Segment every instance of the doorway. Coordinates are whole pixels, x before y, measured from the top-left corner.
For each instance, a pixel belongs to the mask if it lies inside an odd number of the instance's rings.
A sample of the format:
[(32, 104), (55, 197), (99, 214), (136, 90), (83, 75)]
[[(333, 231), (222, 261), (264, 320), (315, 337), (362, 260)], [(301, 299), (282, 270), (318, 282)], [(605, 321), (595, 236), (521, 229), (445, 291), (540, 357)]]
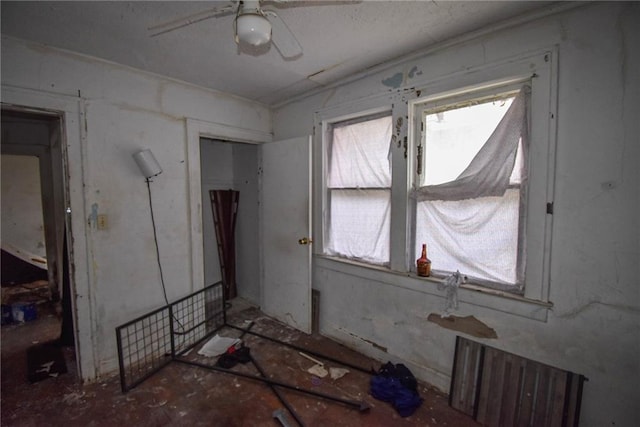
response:
[[(71, 371), (75, 371), (77, 361), (74, 334), (74, 317), (70, 298), (71, 284), (66, 244), (67, 228), (65, 224), (65, 183), (61, 116), (55, 112), (30, 110), (2, 105), (2, 226), (3, 272), (11, 272), (10, 276), (2, 278), (3, 296), (3, 320), (13, 324), (3, 328), (3, 365), (10, 349), (5, 344), (25, 341), (5, 339), (13, 333), (10, 326), (18, 324), (22, 328), (15, 333), (31, 337), (27, 344), (49, 344), (64, 348), (64, 358)], [(32, 347), (16, 349), (11, 360), (29, 361), (37, 351)], [(29, 269), (30, 263), (37, 270)]]
[[(246, 249), (257, 255), (246, 257), (247, 265), (237, 256), (237, 275), (239, 295), (263, 309), (269, 295), (279, 295), (273, 291), (276, 286), (285, 291), (293, 289), (307, 291), (295, 293), (301, 296), (299, 301), (288, 303), (286, 299), (279, 298), (269, 311), (265, 313), (307, 332), (311, 332), (311, 248), (300, 242), (310, 235), (311, 175), (310, 137), (274, 142), (271, 133), (191, 119), (187, 119), (186, 124), (189, 189), (191, 255), (191, 281), (194, 291), (206, 285), (204, 262), (215, 262), (216, 256), (204, 254), (205, 225), (212, 220), (204, 211), (211, 204), (208, 195), (203, 199), (202, 179), (203, 169), (213, 170), (215, 166), (201, 155), (201, 140), (209, 139), (232, 144), (232, 162), (255, 158), (251, 163), (258, 166), (253, 177), (257, 176), (255, 210), (242, 201), (247, 198), (240, 187), (238, 231), (242, 230), (240, 223), (240, 213), (245, 211), (258, 222), (253, 228), (248, 227), (243, 242), (236, 241), (236, 250)], [(273, 253), (281, 261), (278, 265), (282, 267), (275, 276), (265, 269), (265, 254), (270, 253), (275, 249), (283, 249), (288, 261)], [(268, 187), (273, 189), (273, 193), (288, 194), (287, 199), (300, 201), (300, 209), (279, 205), (277, 200), (263, 191), (265, 180), (270, 183)], [(265, 155), (279, 157), (278, 151), (291, 143), (297, 156), (265, 165)], [(295, 315), (286, 310), (288, 305), (304, 307), (303, 324), (295, 319)], [(245, 284), (251, 286), (249, 293), (241, 276), (242, 272), (254, 277)], [(291, 196), (294, 182), (297, 190), (304, 192), (304, 196)], [(245, 149), (253, 151), (252, 156), (243, 156), (240, 152)], [(234, 182), (243, 183), (242, 179), (234, 171)], [(277, 233), (265, 238), (266, 230), (273, 230)], [(294, 253), (300, 257), (291, 258)], [(234, 149), (238, 155), (233, 156)]]
[(239, 297), (254, 305), (259, 305), (260, 297), (260, 283), (258, 235), (259, 225), (258, 192), (258, 145), (248, 143), (232, 142), (208, 138), (200, 138), (200, 166), (204, 270), (204, 277), (206, 286), (222, 280), (222, 276), (212, 210), (210, 190), (232, 190), (240, 192), (235, 231), (236, 279), (237, 293)]

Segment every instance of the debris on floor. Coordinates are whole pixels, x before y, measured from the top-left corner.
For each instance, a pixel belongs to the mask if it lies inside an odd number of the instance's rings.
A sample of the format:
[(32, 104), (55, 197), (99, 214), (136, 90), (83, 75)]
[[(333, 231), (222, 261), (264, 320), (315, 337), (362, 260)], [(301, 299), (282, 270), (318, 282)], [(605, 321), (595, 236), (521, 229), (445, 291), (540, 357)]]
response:
[(35, 320), (37, 316), (37, 305), (45, 303), (49, 301), (51, 297), (51, 292), (47, 280), (38, 280), (33, 282), (17, 285), (7, 286), (3, 286), (1, 299), (2, 309), (2, 323), (3, 325), (15, 322), (22, 323)]
[(341, 378), (348, 373), (349, 373), (349, 370), (344, 368), (338, 368), (330, 367), (329, 370), (330, 375), (331, 379), (336, 380)]
[(28, 380), (33, 383), (52, 377), (56, 377), (60, 374), (66, 373), (67, 369), (62, 349), (55, 341), (34, 345), (27, 349), (27, 354)]
[[(266, 383), (202, 369), (194, 370), (192, 366), (173, 362), (126, 394), (121, 393), (119, 375), (106, 376), (94, 383), (82, 384), (78, 379), (72, 348), (62, 347), (69, 373), (34, 384), (28, 382), (26, 372), (25, 353), (35, 340), (43, 343), (58, 337), (60, 333), (59, 320), (56, 316), (40, 315), (34, 322), (2, 326), (2, 391), (1, 408), (2, 426), (39, 425), (86, 425), (110, 427), (114, 425), (276, 426), (278, 421), (273, 419), (273, 412), (284, 407)], [(400, 425), (404, 427), (431, 426), (479, 427), (471, 418), (449, 407), (446, 394), (421, 382), (419, 389), (424, 402), (411, 416), (402, 419), (392, 406), (368, 396), (371, 375), (349, 368), (350, 373), (337, 381), (315, 378), (319, 383), (313, 386), (314, 391), (335, 396), (343, 396), (355, 402), (369, 399), (370, 411), (350, 410), (346, 404), (317, 399), (311, 395), (275, 385), (306, 426), (386, 427)], [(228, 315), (230, 321), (238, 325), (248, 317), (256, 321), (255, 331), (368, 369), (380, 367), (380, 363), (318, 334), (307, 335), (286, 326), (252, 308)], [(283, 382), (311, 388), (310, 374), (298, 367), (308, 363), (290, 349), (247, 334), (242, 341), (274, 384)], [(233, 370), (255, 376), (256, 371), (251, 363), (234, 366)], [(187, 358), (212, 364), (210, 360), (194, 351)], [(291, 426), (298, 426), (292, 414), (284, 412)]]
[(324, 368), (324, 363), (302, 352), (299, 352), (300, 355), (311, 361), (315, 363), (311, 368), (307, 369), (307, 372), (320, 378), (326, 377), (330, 373)]
[(225, 353), (230, 347), (234, 346), (241, 341), (237, 338), (222, 337), (217, 334), (208, 340), (198, 352), (198, 354), (208, 357), (216, 357), (221, 355)]
[(423, 401), (417, 390), (417, 380), (410, 370), (403, 364), (393, 364), (390, 361), (380, 368), (377, 374), (371, 378), (370, 389), (371, 395), (380, 400), (390, 403), (401, 417), (409, 417), (420, 407)]

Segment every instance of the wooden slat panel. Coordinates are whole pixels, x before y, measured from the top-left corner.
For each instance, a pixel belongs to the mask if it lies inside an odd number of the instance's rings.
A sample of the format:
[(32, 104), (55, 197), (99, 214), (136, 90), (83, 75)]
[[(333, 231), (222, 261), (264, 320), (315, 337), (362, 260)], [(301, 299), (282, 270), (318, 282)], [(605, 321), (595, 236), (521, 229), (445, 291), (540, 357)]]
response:
[(471, 341), (458, 338), (454, 365), (456, 371), (453, 376), (450, 400), (450, 405), (455, 408), (471, 416), (473, 415), (474, 409), (476, 382), (478, 369), (477, 362), (482, 345)]
[(539, 363), (534, 361), (458, 337), (456, 344), (456, 350), (450, 395), (450, 405), (473, 417), (477, 421), (485, 426), (551, 427), (578, 426), (580, 405), (584, 377)]
[(535, 426), (544, 426), (548, 425), (548, 406), (550, 387), (550, 377), (551, 373), (549, 368), (545, 365), (538, 365), (538, 380), (534, 402), (532, 425)]
[(511, 426), (515, 425), (516, 413), (517, 407), (520, 397), (520, 389), (523, 373), (521, 359), (510, 354), (505, 354), (505, 367), (504, 384), (502, 397), (503, 399), (499, 425), (506, 426)]
[(584, 377), (581, 375), (571, 373), (571, 387), (568, 393), (569, 403), (566, 412), (566, 426), (571, 427), (579, 426), (579, 417), (580, 407)]
[(449, 405), (454, 408), (460, 410), (461, 408), (461, 399), (460, 394), (462, 378), (465, 374), (464, 356), (466, 345), (464, 339), (457, 337), (454, 357), (452, 377), (449, 399)]
[(476, 390), (478, 374), (478, 363), (482, 345), (474, 343), (468, 347), (466, 377), (465, 375), (464, 390), (464, 401), (466, 402), (465, 409), (465, 413), (473, 415), (475, 411)]
[(536, 388), (536, 384), (538, 380), (538, 370), (539, 364), (531, 361), (524, 361), (524, 376), (517, 413), (517, 421), (516, 425), (520, 427), (529, 427), (531, 424)]
[(485, 425), (498, 425), (500, 420), (500, 415), (502, 408), (502, 399), (504, 383), (505, 365), (505, 353), (495, 349), (487, 347), (485, 351), (485, 369), (490, 364), (491, 375), (483, 375), (484, 379), (483, 382), (485, 385), (481, 391), (478, 404), (479, 406), (477, 421)]
[(567, 372), (556, 369), (552, 369), (552, 374), (551, 379), (552, 383), (552, 387), (550, 391), (550, 397), (549, 401), (550, 405), (549, 410), (549, 427), (563, 427), (563, 416), (565, 397), (567, 377)]
[(476, 411), (475, 420), (484, 420), (487, 418), (488, 408), (487, 402), (488, 403), (490, 395), (491, 379), (496, 374), (494, 366), (495, 362), (494, 357), (495, 352), (490, 348), (485, 348), (484, 355), (484, 360), (482, 366), (482, 380), (476, 404)]

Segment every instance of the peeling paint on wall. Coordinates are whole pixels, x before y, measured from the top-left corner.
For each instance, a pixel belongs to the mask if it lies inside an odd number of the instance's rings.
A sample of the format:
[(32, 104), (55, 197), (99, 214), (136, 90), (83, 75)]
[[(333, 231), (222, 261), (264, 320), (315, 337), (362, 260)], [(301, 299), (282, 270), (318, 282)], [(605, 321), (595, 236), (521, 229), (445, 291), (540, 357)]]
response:
[(407, 79), (410, 79), (423, 74), (421, 69), (420, 71), (417, 66), (413, 66), (409, 71), (405, 73), (399, 72), (395, 73), (394, 75), (382, 80), (383, 85), (394, 89), (398, 89), (404, 84), (405, 84)]
[(460, 317), (451, 315), (447, 317), (443, 317), (435, 313), (431, 313), (426, 320), (437, 324), (442, 327), (467, 334), (479, 338), (491, 338), (495, 339), (498, 338), (496, 331), (477, 319), (473, 316)]
[(402, 84), (404, 79), (403, 78), (403, 74), (401, 73), (397, 73), (392, 76), (388, 78), (382, 80), (382, 82), (385, 86), (390, 87), (395, 89), (399, 88)]
[(357, 339), (367, 343), (374, 347), (375, 348), (384, 352), (388, 352), (388, 351), (387, 347), (382, 346), (372, 341), (354, 334), (342, 328), (339, 328), (341, 331)]
[(422, 75), (422, 71), (420, 70), (418, 70), (417, 66), (415, 66), (409, 71), (408, 76), (410, 78), (414, 78), (414, 76), (418, 75)]

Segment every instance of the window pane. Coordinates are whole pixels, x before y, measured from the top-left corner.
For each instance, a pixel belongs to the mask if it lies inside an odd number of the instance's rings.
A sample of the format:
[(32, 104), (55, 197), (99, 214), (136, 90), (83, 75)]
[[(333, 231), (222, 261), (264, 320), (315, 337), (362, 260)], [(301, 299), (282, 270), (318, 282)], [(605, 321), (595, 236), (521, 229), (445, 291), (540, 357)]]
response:
[(330, 152), (329, 168), (327, 188), (388, 188), (391, 184), (391, 176), (388, 155), (392, 128), (391, 124), (392, 120), (391, 115), (348, 125), (334, 127)]
[(424, 185), (435, 185), (453, 181), (464, 171), (493, 132), (498, 124), (509, 108), (514, 97), (481, 104), (458, 108), (426, 115), (425, 120), (425, 172)]
[(390, 190), (330, 190), (330, 221), (326, 251), (328, 255), (344, 256), (350, 258), (372, 263), (381, 264), (388, 263), (389, 259), (390, 207)]
[(456, 201), (426, 201), (417, 203), (416, 245), (414, 254), (418, 254), (422, 243), (426, 243), (428, 248), (428, 256), (432, 262), (432, 269), (447, 272), (453, 272), (457, 270), (466, 275), (484, 280), (515, 285), (517, 280), (519, 205), (520, 193), (519, 189), (510, 189), (501, 197), (488, 197), (470, 200)]

